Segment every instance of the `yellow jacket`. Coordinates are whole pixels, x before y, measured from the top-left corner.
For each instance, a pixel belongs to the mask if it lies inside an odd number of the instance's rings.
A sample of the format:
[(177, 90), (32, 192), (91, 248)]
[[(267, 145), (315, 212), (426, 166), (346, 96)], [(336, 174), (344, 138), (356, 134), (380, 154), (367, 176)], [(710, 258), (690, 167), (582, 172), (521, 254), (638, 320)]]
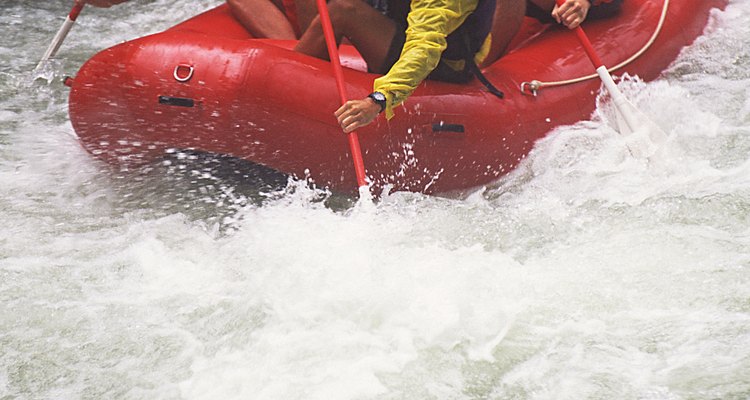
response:
[[(411, 10), (408, 15), (405, 43), (400, 57), (387, 74), (374, 80), (374, 90), (383, 93), (386, 97), (386, 118), (390, 119), (393, 115), (392, 107), (403, 102), (429, 74), (433, 71), (440, 61), (441, 55), (447, 46), (446, 37), (462, 25), (468, 16), (477, 8), (478, 0), (411, 0)], [(487, 48), (487, 40), (483, 49)]]

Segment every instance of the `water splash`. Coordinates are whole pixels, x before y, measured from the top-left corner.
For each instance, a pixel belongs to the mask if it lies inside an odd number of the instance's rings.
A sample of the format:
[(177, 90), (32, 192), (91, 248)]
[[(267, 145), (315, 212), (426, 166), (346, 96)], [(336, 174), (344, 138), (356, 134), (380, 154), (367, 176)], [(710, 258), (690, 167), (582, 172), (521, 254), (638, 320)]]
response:
[[(248, 177), (219, 168), (227, 163), (188, 154), (135, 176), (113, 171), (90, 158), (78, 144), (67, 121), (65, 90), (57, 80), (25, 89), (14, 84), (30, 70), (45, 44), (46, 32), (34, 32), (38, 46), (19, 25), (63, 14), (64, 5), (13, 5), (0, 19), (11, 28), (9, 44), (0, 45), (2, 105), (0, 116), (0, 303), (7, 312), (0, 313), (0, 397), (17, 398), (495, 399), (744, 398), (749, 393), (750, 325), (749, 285), (750, 211), (746, 77), (747, 3), (737, 1), (725, 13), (717, 13), (710, 33), (685, 52), (663, 81), (621, 85), (624, 93), (670, 134), (661, 156), (650, 162), (633, 158), (605, 116), (559, 129), (540, 142), (519, 168), (495, 185), (461, 200), (388, 192), (363, 211), (352, 196), (341, 197), (293, 180), (255, 200)], [(61, 66), (68, 71), (106, 44), (166, 27), (195, 13), (175, 0), (160, 0), (149, 4), (150, 13), (134, 3), (82, 15)]]

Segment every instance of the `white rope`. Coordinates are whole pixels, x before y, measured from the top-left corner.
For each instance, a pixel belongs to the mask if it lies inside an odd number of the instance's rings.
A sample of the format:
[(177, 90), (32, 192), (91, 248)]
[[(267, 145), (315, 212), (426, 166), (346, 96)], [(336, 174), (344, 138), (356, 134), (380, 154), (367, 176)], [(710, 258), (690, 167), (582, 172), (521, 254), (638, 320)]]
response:
[[(662, 29), (668, 10), (670, 0), (664, 0), (661, 16), (654, 32), (651, 37), (647, 42), (640, 50), (624, 61), (608, 69), (609, 73), (615, 71), (629, 64), (648, 50), (658, 37)], [(527, 87), (535, 94), (537, 90), (548, 87), (553, 87), (566, 85), (585, 81), (591, 79), (598, 78), (598, 74), (594, 73), (589, 75), (567, 80), (548, 82), (543, 82), (536, 80), (529, 82), (525, 82), (521, 84), (521, 91), (525, 93), (525, 88)]]

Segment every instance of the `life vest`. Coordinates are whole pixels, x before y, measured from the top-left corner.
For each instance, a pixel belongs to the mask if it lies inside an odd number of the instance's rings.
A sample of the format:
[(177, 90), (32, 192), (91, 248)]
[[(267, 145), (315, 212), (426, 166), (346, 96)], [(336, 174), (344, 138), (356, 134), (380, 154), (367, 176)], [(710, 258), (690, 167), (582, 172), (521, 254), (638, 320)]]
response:
[[(486, 56), (490, 47), (489, 39), (496, 0), (385, 0), (385, 15), (394, 20), (397, 25), (405, 30), (406, 38), (399, 58), (386, 74), (374, 80), (372, 90), (385, 94), (387, 99), (385, 113), (387, 119), (393, 116), (392, 108), (407, 99), (424, 79), (431, 79), (459, 83), (467, 82), (476, 75), (489, 89), (492, 85), (483, 78), (477, 66)], [(499, 97), (504, 95), (493, 87), (492, 93)]]
[[(496, 0), (479, 0), (476, 9), (469, 15), (461, 26), (446, 37), (447, 47), (441, 57), (449, 60), (463, 60), (470, 56), (473, 57), (481, 48), (492, 29)], [(404, 27), (408, 27), (407, 18), (410, 9), (410, 1), (400, 0), (368, 0), (369, 4)], [(468, 36), (468, 49), (467, 46), (465, 34)]]

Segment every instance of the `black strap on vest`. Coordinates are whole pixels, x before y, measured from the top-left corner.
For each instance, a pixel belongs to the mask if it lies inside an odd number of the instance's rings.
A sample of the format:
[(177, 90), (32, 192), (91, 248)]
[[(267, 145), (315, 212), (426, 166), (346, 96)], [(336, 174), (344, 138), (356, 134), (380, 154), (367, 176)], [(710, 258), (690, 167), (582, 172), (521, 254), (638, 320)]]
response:
[(501, 99), (505, 98), (504, 97), (504, 93), (495, 87), (486, 77), (481, 71), (477, 65), (472, 58), (465, 61), (470, 64), (468, 64), (469, 69), (477, 78), (487, 89), (490, 93)]
[(466, 50), (465, 57), (466, 68), (486, 87), (489, 92), (500, 99), (504, 99), (504, 93), (495, 87), (486, 77), (482, 72), (474, 60), (474, 52), (472, 51), (471, 42), (469, 35), (468, 30), (464, 29), (462, 33)]

